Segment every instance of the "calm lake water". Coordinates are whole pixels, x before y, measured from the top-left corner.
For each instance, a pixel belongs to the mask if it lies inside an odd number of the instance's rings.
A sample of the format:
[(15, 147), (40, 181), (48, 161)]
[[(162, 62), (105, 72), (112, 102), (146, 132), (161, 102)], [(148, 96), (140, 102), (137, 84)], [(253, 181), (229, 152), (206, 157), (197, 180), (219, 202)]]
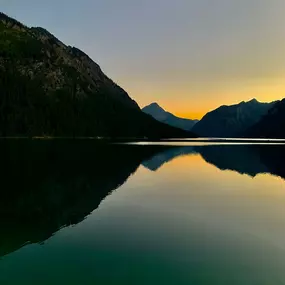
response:
[(174, 145), (117, 145), (103, 146), (90, 141), (0, 141), (1, 164), (0, 211), (0, 284), (117, 284), (210, 285), (285, 284), (285, 147), (281, 145), (222, 145), (216, 144)]

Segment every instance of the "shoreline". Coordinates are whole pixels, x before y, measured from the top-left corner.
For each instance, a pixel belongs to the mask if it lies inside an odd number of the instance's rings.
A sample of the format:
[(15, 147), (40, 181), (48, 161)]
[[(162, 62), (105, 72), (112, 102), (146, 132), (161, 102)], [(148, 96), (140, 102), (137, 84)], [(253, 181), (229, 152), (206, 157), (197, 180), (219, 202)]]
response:
[(210, 143), (221, 144), (266, 144), (270, 145), (275, 144), (285, 144), (285, 139), (256, 138), (181, 138), (164, 138), (160, 139), (140, 138), (125, 138), (91, 137), (0, 137), (0, 140), (44, 140), (42, 141), (51, 140), (93, 140), (94, 142), (107, 143), (113, 143), (134, 144), (141, 145), (145, 144), (145, 145), (154, 143), (165, 144), (170, 144), (177, 143), (181, 145), (184, 144), (190, 143), (194, 144), (199, 143), (212, 144)]

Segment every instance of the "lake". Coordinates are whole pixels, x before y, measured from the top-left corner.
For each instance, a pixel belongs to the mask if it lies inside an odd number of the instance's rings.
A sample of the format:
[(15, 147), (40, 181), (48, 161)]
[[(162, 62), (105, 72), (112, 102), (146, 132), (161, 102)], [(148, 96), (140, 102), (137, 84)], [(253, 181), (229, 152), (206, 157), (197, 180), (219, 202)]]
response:
[(0, 181), (0, 284), (114, 284), (213, 285), (285, 284), (285, 146), (281, 144), (262, 145), (256, 144), (182, 143), (103, 145), (90, 140), (59, 140), (49, 141), (27, 140), (1, 140), (0, 145), (1, 166)]

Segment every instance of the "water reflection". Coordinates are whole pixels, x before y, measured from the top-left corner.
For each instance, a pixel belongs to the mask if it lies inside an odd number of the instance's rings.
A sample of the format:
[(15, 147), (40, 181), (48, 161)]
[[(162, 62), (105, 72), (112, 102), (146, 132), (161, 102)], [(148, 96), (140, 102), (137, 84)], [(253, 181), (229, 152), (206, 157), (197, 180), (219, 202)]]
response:
[(0, 241), (0, 257), (15, 250), (28, 243), (41, 243), (62, 227), (78, 223), (94, 210), (109, 193), (124, 183), (132, 173), (136, 171), (142, 160), (152, 153), (136, 152), (137, 148), (115, 147), (103, 147), (87, 141), (39, 141), (1, 141), (0, 146), (1, 168), (0, 179), (1, 183), (0, 198), (0, 226), (1, 230)]
[[(266, 282), (277, 284), (285, 280), (283, 275), (285, 263), (284, 224), (284, 196), (278, 179), (267, 176), (260, 179), (249, 179), (240, 175), (244, 174), (254, 177), (262, 172), (285, 178), (283, 165), (285, 151), (283, 146), (196, 146), (190, 147), (117, 145), (102, 146), (91, 141), (0, 141), (1, 166), (0, 211), (0, 254), (5, 270), (20, 270), (28, 259), (36, 268), (38, 250), (24, 252), (19, 248), (28, 243), (43, 243), (62, 228), (77, 224), (74, 230), (69, 231), (70, 236), (62, 234), (57, 240), (58, 244), (49, 247), (45, 252), (45, 262), (50, 266), (46, 271), (50, 276), (48, 284), (57, 284), (52, 277), (55, 270), (61, 271), (59, 276), (71, 276), (66, 284), (80, 284), (78, 280), (84, 277), (83, 284), (118, 284), (134, 284), (170, 284), (262, 284)], [(71, 235), (77, 236), (77, 244), (68, 243)], [(75, 263), (77, 268), (74, 274), (69, 271)], [(109, 195), (119, 186), (123, 186), (115, 194)], [(260, 189), (264, 183), (269, 183), (267, 189)], [(96, 210), (101, 202), (104, 208)], [(16, 250), (23, 255), (11, 254)], [(51, 261), (55, 255), (58, 261)], [(92, 212), (89, 218), (80, 223)], [(77, 257), (69, 260), (70, 255)], [(183, 165), (183, 158), (188, 163)], [(102, 215), (96, 219), (98, 212)], [(275, 282), (271, 276), (276, 276)]]
[(272, 146), (238, 145), (234, 146), (226, 145), (209, 145), (207, 146), (201, 146), (169, 147), (161, 151), (149, 159), (143, 162), (144, 166), (152, 171), (156, 171), (166, 163), (170, 162), (174, 159), (182, 156), (199, 154), (206, 162), (213, 165), (221, 170), (230, 170), (235, 171), (241, 174), (246, 174), (254, 178), (257, 174), (267, 173), (285, 178), (285, 169), (283, 166), (283, 162), (285, 158), (285, 146)]

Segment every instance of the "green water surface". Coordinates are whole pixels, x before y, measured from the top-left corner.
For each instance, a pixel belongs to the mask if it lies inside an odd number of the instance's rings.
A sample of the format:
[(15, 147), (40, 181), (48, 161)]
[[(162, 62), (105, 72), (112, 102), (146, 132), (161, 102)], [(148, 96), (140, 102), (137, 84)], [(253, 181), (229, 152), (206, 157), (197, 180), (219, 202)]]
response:
[(27, 141), (0, 141), (1, 164), (0, 181), (0, 284), (79, 284), (96, 284), (181, 285), (234, 285), (285, 284), (285, 169), (284, 165), (285, 149), (283, 145), (206, 145), (170, 146), (100, 145), (91, 141)]

